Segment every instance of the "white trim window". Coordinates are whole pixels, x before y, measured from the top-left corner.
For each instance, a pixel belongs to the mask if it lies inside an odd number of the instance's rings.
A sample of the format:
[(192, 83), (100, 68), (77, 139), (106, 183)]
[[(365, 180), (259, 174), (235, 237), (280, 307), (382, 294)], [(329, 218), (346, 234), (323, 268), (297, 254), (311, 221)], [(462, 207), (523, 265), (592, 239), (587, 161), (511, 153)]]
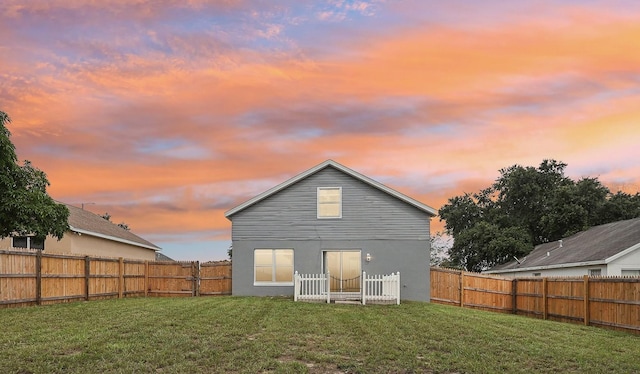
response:
[(317, 218), (322, 219), (331, 219), (342, 218), (342, 187), (317, 187)]
[(293, 249), (254, 249), (254, 285), (293, 286), (293, 271), (294, 263), (293, 259), (294, 253)]
[(602, 276), (602, 270), (600, 269), (589, 269), (589, 276), (592, 277), (597, 277)]
[(44, 250), (44, 240), (37, 238), (33, 236), (13, 236), (12, 239), (12, 247), (15, 248), (39, 250)]

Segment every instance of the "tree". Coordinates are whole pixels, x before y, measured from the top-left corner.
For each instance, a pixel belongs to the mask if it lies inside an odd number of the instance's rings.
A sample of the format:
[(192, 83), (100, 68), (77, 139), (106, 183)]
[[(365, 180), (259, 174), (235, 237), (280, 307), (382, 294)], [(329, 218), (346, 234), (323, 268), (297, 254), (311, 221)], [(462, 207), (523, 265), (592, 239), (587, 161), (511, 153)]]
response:
[(440, 218), (445, 221), (445, 231), (454, 238), (454, 243), (449, 252), (450, 265), (477, 272), (526, 254), (536, 245), (560, 239), (593, 226), (619, 220), (640, 217), (640, 194), (630, 195), (620, 192), (613, 194), (596, 178), (585, 178), (575, 181), (565, 176), (564, 171), (567, 164), (553, 160), (544, 160), (538, 168), (515, 165), (500, 170), (500, 176), (491, 186), (476, 193), (453, 197), (439, 211)]
[(552, 202), (557, 199), (556, 195), (560, 189), (570, 186), (573, 182), (563, 174), (567, 164), (553, 160), (544, 160), (538, 168), (516, 165), (500, 170), (501, 175), (492, 187), (497, 195), (496, 203), (504, 217), (508, 217), (509, 225), (525, 228), (531, 235), (532, 242), (536, 245), (550, 240), (544, 235), (541, 223), (542, 217), (549, 214), (553, 214), (554, 208)]
[(597, 220), (598, 224), (634, 218), (640, 216), (640, 192), (632, 195), (621, 192), (616, 192), (618, 193), (608, 195), (603, 205), (599, 208)]
[(23, 166), (19, 165), (14, 146), (10, 139), (11, 134), (5, 125), (11, 122), (8, 115), (0, 110), (0, 238), (16, 235), (33, 235), (38, 239), (43, 240), (48, 234), (60, 240), (69, 228), (68, 222), (69, 210), (62, 204), (58, 204), (47, 194), (46, 189), (50, 184), (44, 172), (36, 168), (28, 161), (24, 161)]
[(440, 266), (448, 260), (447, 253), (451, 246), (451, 242), (450, 237), (446, 237), (442, 232), (438, 232), (430, 237), (430, 266)]
[(464, 231), (455, 238), (453, 246), (449, 252), (451, 262), (469, 271), (479, 272), (486, 269), (501, 263), (507, 262), (515, 256), (519, 257), (525, 255), (531, 250), (532, 246), (530, 242), (528, 233), (522, 227), (512, 227), (502, 228), (495, 224), (481, 221), (469, 229)]

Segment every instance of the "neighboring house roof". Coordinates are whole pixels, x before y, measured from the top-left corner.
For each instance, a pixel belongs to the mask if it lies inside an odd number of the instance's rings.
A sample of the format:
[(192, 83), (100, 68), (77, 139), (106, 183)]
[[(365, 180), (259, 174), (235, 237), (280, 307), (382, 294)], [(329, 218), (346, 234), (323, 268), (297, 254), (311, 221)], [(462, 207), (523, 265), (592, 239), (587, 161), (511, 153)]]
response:
[(485, 273), (500, 273), (539, 270), (557, 268), (606, 264), (632, 252), (640, 249), (640, 218), (627, 220), (596, 226), (558, 241), (537, 245), (532, 252), (522, 259), (512, 261), (508, 263), (496, 266)]
[(167, 256), (162, 253), (158, 252), (156, 252), (156, 261), (170, 261), (175, 262), (175, 260)]
[(113, 223), (91, 212), (71, 205), (65, 204), (69, 210), (70, 213), (68, 221), (71, 231), (78, 233), (106, 239), (154, 250), (160, 250), (160, 247)]
[(255, 204), (280, 191), (328, 167), (332, 167), (386, 193), (403, 201), (427, 213), (432, 216), (437, 216), (437, 210), (386, 186), (366, 176), (344, 166), (332, 160), (328, 160), (320, 164), (299, 174), (288, 180), (241, 204), (225, 212), (225, 217), (229, 218), (233, 215)]

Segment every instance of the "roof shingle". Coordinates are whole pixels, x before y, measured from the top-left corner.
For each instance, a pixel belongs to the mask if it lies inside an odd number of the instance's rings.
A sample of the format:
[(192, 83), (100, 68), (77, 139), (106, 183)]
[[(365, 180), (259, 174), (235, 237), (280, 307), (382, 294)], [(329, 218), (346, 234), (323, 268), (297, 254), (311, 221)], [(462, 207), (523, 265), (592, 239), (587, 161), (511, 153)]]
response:
[(161, 250), (158, 246), (138, 236), (130, 231), (126, 230), (94, 213), (71, 205), (65, 204), (69, 210), (70, 213), (68, 221), (72, 231), (80, 232), (84, 234), (93, 235), (142, 247), (155, 250)]
[(597, 226), (562, 239), (560, 247), (560, 240), (536, 246), (532, 252), (518, 262), (514, 260), (508, 263), (496, 266), (487, 272), (525, 269), (529, 268), (598, 261), (604, 261), (609, 258), (640, 243), (640, 218), (636, 218)]

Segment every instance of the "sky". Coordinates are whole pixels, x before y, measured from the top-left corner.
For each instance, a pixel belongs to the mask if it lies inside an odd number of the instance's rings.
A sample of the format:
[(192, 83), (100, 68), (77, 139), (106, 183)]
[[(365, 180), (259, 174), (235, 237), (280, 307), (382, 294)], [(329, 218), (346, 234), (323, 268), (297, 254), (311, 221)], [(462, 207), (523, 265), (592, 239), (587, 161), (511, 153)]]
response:
[[(537, 166), (546, 158), (568, 163), (567, 175), (573, 178), (596, 177), (614, 191), (636, 192), (640, 191), (640, 2), (635, 0), (499, 1), (370, 0), (284, 1), (122, 0), (3, 0), (0, 4), (0, 109), (11, 116), (9, 127), (18, 157), (45, 171), (51, 184), (47, 192), (55, 199), (102, 214), (108, 211), (114, 222), (126, 222), (135, 233), (163, 248), (163, 253), (177, 260), (223, 260), (230, 244), (231, 226), (223, 212), (330, 158), (439, 210), (449, 198), (489, 186), (499, 175), (499, 169), (513, 165)], [(443, 222), (432, 220), (432, 233), (442, 230)]]

